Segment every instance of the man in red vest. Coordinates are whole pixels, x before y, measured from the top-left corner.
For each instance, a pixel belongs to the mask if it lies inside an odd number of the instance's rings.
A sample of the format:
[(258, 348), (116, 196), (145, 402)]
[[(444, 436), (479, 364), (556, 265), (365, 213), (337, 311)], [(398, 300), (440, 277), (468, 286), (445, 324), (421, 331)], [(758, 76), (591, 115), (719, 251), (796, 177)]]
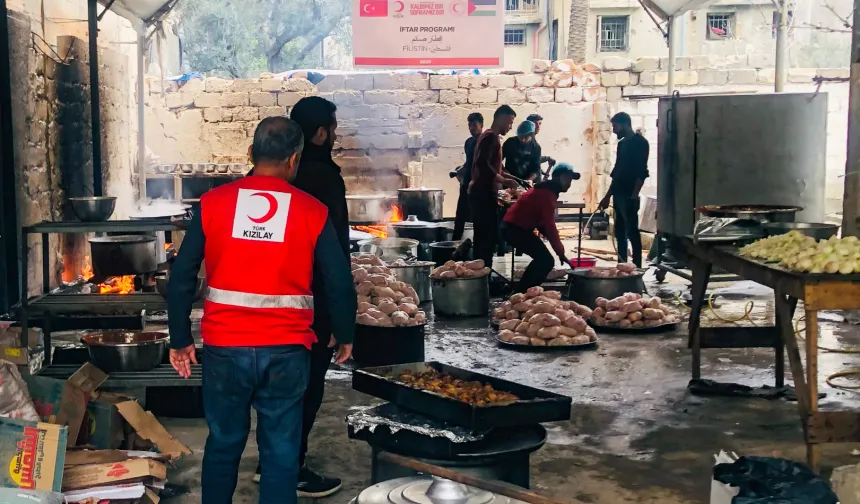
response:
[(311, 328), (314, 318), (312, 280), (321, 283), (330, 306), (339, 306), (331, 318), (333, 336), (339, 344), (352, 344), (355, 326), (356, 296), (350, 271), (324, 205), (290, 184), (296, 172), (304, 142), (300, 126), (283, 116), (263, 119), (256, 130), (250, 152), (255, 174), (205, 193), (187, 231), (171, 273), (167, 296), (171, 344), (170, 361), (179, 374), (187, 378), (197, 361), (190, 320), (199, 268), (205, 258), (207, 284), (201, 331), (203, 342), (203, 400), (209, 432), (203, 459), (202, 504), (230, 504), (236, 485), (239, 464), (251, 426), (250, 408), (257, 410), (257, 435), (262, 469), (259, 502), (295, 504), (302, 423), (302, 399), (308, 382), (309, 350), (317, 338)]

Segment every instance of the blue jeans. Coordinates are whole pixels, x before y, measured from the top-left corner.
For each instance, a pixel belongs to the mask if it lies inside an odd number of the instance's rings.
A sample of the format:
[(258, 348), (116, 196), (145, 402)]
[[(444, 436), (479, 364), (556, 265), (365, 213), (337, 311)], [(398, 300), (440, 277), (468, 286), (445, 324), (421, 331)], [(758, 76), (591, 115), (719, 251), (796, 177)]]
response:
[(296, 490), (299, 467), (298, 460), (301, 441), (302, 417), (302, 399), (308, 382), (309, 366), (309, 353), (305, 347), (298, 345), (267, 347), (217, 347), (206, 345), (203, 350), (203, 395), (205, 415), (209, 430), (203, 459), (202, 504), (231, 504), (237, 483), (238, 469), (250, 430), (250, 407), (257, 411), (257, 438), (261, 462), (260, 504), (297, 504)]

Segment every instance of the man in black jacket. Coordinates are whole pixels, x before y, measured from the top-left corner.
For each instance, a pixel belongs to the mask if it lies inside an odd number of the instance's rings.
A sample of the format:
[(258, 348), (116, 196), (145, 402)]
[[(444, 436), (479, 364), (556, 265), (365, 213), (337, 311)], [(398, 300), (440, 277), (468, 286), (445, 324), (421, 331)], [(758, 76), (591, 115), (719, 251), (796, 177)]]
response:
[[(331, 153), (336, 137), (337, 120), (335, 104), (321, 97), (313, 96), (300, 99), (291, 110), (290, 118), (301, 126), (305, 140), (304, 149), (293, 185), (319, 200), (328, 208), (330, 221), (334, 228), (344, 255), (344, 261), (349, 262), (349, 223), (346, 199), (346, 189), (340, 168), (332, 159)], [(312, 289), (314, 296), (314, 322), (312, 326), (318, 340), (311, 349), (310, 375), (303, 401), (303, 419), (301, 448), (299, 456), (300, 469), (297, 492), (299, 497), (322, 498), (333, 494), (341, 488), (341, 480), (315, 473), (304, 464), (308, 446), (308, 437), (323, 399), (326, 373), (335, 351), (336, 342), (332, 337), (331, 310), (315, 280), (323, 276), (315, 274)], [(340, 363), (350, 357), (352, 345), (341, 345), (338, 349), (336, 362)], [(259, 466), (255, 479), (259, 476)]]

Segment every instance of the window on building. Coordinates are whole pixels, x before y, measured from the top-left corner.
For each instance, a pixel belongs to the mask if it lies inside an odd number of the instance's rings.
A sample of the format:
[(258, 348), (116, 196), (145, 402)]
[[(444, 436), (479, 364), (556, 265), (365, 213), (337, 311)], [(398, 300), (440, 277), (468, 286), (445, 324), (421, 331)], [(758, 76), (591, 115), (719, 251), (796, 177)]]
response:
[(506, 4), (506, 11), (513, 14), (520, 13), (538, 13), (538, 0), (505, 0)]
[(734, 13), (709, 13), (707, 16), (707, 40), (725, 40), (734, 38), (735, 17)]
[[(779, 15), (778, 11), (774, 11), (772, 19), (772, 38), (776, 39), (778, 29), (779, 21)], [(787, 24), (790, 29), (793, 19), (793, 11), (788, 11), (788, 15)]]
[(521, 28), (505, 28), (504, 33), (504, 44), (507, 46), (520, 46), (525, 45), (525, 29)]
[(550, 50), (550, 58), (553, 62), (558, 59), (558, 42), (559, 38), (558, 29), (558, 20), (553, 20), (551, 27), (550, 41), (551, 45)]
[(624, 52), (628, 50), (628, 36), (629, 16), (598, 16), (598, 52)]

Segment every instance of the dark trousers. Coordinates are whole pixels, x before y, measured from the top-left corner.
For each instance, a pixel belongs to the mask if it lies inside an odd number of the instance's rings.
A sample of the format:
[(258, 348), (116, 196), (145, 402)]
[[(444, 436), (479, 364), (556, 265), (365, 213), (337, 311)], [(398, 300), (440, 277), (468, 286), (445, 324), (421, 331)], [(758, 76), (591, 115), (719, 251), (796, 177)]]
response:
[(308, 438), (323, 400), (325, 385), (325, 377), (333, 356), (335, 348), (328, 348), (331, 331), (324, 335), (317, 333), (318, 342), (313, 345), (310, 354), (310, 364), (309, 379), (303, 400), (301, 443), (299, 455), (299, 467), (303, 466), (308, 449)]
[(554, 258), (542, 240), (532, 231), (507, 223), (503, 223), (503, 233), (508, 243), (518, 251), (522, 251), (532, 259), (523, 274), (517, 288), (518, 292), (525, 292), (528, 288), (540, 285), (545, 281), (554, 264)]
[(203, 395), (205, 415), (209, 430), (203, 458), (202, 491), (202, 504), (231, 504), (237, 484), (238, 468), (250, 430), (250, 407), (257, 411), (257, 439), (262, 467), (259, 502), (263, 504), (297, 504), (296, 488), (299, 468), (298, 459), (301, 440), (302, 400), (308, 381), (310, 353), (303, 346), (293, 345), (266, 347), (217, 347), (205, 345), (203, 352)]
[(474, 241), (473, 254), (475, 259), (482, 259), (487, 267), (492, 267), (495, 250), (499, 236), (498, 219), (498, 207), (497, 196), (492, 191), (480, 188), (474, 188), (469, 195), (469, 200), (473, 223), (474, 233)]
[(453, 239), (455, 241), (461, 240), (464, 232), (466, 222), (471, 222), (471, 214), (467, 189), (468, 188), (461, 185), (456, 209)]
[(613, 205), (615, 213), (615, 226), (614, 231), (617, 243), (617, 247), (619, 262), (627, 262), (628, 258), (628, 239), (630, 241), (633, 256), (632, 261), (637, 267), (641, 268), (642, 264), (642, 249), (641, 238), (638, 227), (639, 197), (632, 198), (623, 194), (622, 196), (613, 196)]

